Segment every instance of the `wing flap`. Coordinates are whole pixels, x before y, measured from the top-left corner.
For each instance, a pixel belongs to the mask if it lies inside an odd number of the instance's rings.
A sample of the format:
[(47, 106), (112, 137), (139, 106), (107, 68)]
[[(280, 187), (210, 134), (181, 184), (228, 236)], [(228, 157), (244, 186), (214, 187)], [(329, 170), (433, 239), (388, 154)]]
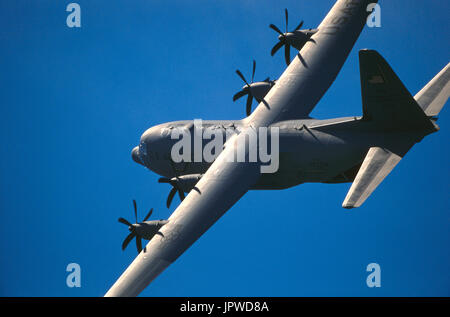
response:
[(360, 207), (364, 202), (400, 161), (402, 157), (385, 149), (377, 147), (371, 147), (343, 203), (343, 208), (351, 209), (352, 208)]

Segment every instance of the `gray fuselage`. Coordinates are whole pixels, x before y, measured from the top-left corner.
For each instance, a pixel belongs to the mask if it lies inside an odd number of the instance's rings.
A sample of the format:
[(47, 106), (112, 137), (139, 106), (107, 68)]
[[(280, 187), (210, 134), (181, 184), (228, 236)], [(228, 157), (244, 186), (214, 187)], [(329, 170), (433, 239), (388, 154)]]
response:
[[(253, 185), (251, 189), (283, 189), (307, 182), (336, 183), (352, 182), (369, 148), (373, 146), (388, 146), (393, 143), (398, 147), (400, 143), (406, 142), (404, 137), (417, 140), (417, 136), (399, 133), (381, 132), (372, 128), (370, 122), (365, 122), (360, 118), (350, 117), (326, 120), (306, 119), (277, 122), (269, 127), (279, 127), (279, 169), (274, 173), (262, 173), (257, 183)], [(161, 124), (150, 128), (142, 135), (140, 145), (132, 150), (132, 156), (135, 161), (158, 174), (169, 178), (182, 175), (196, 174), (200, 175), (205, 173), (212, 163), (202, 160), (197, 162), (193, 159), (188, 162), (173, 163), (171, 159), (171, 149), (178, 139), (172, 139), (170, 131), (179, 128), (192, 129), (194, 121), (177, 121)], [(243, 124), (241, 120), (225, 120), (221, 121), (202, 121), (202, 129), (208, 129), (219, 130), (224, 136), (229, 133), (238, 131)], [(202, 149), (208, 144), (209, 140), (203, 140)]]

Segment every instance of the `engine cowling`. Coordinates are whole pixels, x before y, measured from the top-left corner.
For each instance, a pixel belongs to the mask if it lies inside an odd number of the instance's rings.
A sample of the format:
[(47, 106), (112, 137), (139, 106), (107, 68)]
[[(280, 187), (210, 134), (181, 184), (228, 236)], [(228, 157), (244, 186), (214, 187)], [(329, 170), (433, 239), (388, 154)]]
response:
[(202, 176), (202, 174), (187, 174), (189, 175), (184, 175), (177, 177), (172, 178), (171, 180), (177, 183), (179, 187), (183, 192), (187, 193), (191, 191), (195, 186)]

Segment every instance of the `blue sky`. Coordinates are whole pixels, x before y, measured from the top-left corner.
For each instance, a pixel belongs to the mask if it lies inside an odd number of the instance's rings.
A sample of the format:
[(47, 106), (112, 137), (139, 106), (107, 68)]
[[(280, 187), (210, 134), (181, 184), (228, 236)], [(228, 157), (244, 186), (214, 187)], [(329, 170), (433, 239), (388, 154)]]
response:
[[(260, 1), (164, 1), (80, 1), (82, 28), (67, 28), (65, 7), (70, 1), (16, 1), (0, 2), (0, 67), (0, 141), (3, 147), (0, 162), (0, 244), (2, 255), (0, 266), (0, 296), (102, 296), (137, 254), (133, 246), (122, 252), (120, 246), (128, 231), (116, 219), (121, 216), (132, 220), (132, 198), (137, 199), (141, 217), (151, 207), (155, 207), (154, 218), (167, 218), (173, 210), (164, 206), (170, 187), (157, 183), (158, 176), (133, 162), (129, 153), (148, 127), (164, 122), (185, 119), (239, 119), (245, 114), (244, 101), (232, 103), (232, 96), (243, 84), (233, 71), (239, 67), (248, 78), (253, 58), (257, 61), (256, 79), (277, 78), (285, 68), (281, 53), (271, 58), (270, 51), (276, 40), (276, 33), (267, 26), (272, 22), (283, 29), (283, 9), (289, 8), (291, 29), (303, 18), (307, 27), (317, 27), (335, 1)], [(450, 119), (448, 106), (441, 113), (438, 123), (442, 130), (418, 143), (361, 208), (348, 211), (340, 207), (350, 185), (306, 184), (283, 191), (254, 191), (247, 194), (184, 254), (141, 294), (147, 296), (450, 296), (450, 276), (449, 151)], [(385, 57), (413, 95), (449, 62), (448, 2), (443, 1), (381, 1), (383, 27), (364, 30), (336, 81), (311, 114), (319, 119), (362, 114), (357, 51), (363, 48), (376, 49)], [(381, 265), (381, 288), (371, 289), (366, 286), (366, 267), (371, 261)], [(81, 265), (81, 288), (67, 288), (65, 267), (72, 261)]]

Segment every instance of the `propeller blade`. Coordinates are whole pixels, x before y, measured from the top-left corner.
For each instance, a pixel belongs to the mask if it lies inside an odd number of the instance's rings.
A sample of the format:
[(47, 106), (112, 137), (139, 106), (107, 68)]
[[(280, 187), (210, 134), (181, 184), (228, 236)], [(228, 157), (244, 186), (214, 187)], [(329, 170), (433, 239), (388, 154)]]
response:
[(248, 117), (251, 113), (251, 111), (252, 99), (253, 99), (251, 94), (249, 92), (246, 105), (246, 113)]
[(291, 64), (290, 63), (290, 45), (286, 43), (285, 48), (285, 60), (287, 65)]
[(285, 13), (286, 27), (286, 33), (288, 33), (288, 11), (286, 7), (285, 9)]
[(256, 63), (254, 59), (253, 62), (253, 66), (252, 75), (252, 79), (251, 81), (253, 84), (254, 78), (256, 67)]
[(271, 52), (271, 56), (272, 56), (285, 44), (281, 41), (280, 41), (272, 48)]
[(139, 254), (142, 250), (142, 242), (140, 237), (136, 236), (136, 244), (138, 252)]
[(301, 21), (299, 25), (295, 28), (295, 31), (299, 30), (303, 25), (304, 21)]
[(162, 177), (158, 179), (158, 182), (161, 183), (170, 183), (170, 179), (165, 177)]
[(248, 94), (248, 91), (240, 90), (242, 91), (240, 91), (233, 96), (233, 101), (235, 101), (247, 94)]
[(129, 243), (135, 236), (134, 232), (133, 232), (129, 234), (124, 240), (122, 244), (122, 250), (126, 250), (125, 249)]
[(129, 226), (133, 225), (125, 219), (121, 217), (118, 219), (119, 222), (124, 224), (128, 226)]
[(136, 202), (137, 201), (133, 200), (134, 210), (135, 215), (136, 223), (138, 222), (137, 219), (137, 207)]
[(149, 212), (143, 220), (144, 223), (151, 215), (153, 211), (153, 208), (151, 208)]
[(236, 70), (237, 75), (244, 81), (247, 86), (250, 86), (243, 75), (239, 70)]
[(268, 26), (278, 33), (283, 36), (285, 35), (278, 29), (280, 28), (278, 28), (273, 24), (271, 24)]
[(178, 188), (178, 192), (180, 200), (182, 201), (185, 199), (185, 195), (183, 191), (184, 190), (182, 190)]
[(166, 206), (167, 204), (167, 208), (170, 208), (170, 205), (173, 199), (175, 194), (176, 194), (177, 190), (175, 187), (173, 187), (168, 196)]

